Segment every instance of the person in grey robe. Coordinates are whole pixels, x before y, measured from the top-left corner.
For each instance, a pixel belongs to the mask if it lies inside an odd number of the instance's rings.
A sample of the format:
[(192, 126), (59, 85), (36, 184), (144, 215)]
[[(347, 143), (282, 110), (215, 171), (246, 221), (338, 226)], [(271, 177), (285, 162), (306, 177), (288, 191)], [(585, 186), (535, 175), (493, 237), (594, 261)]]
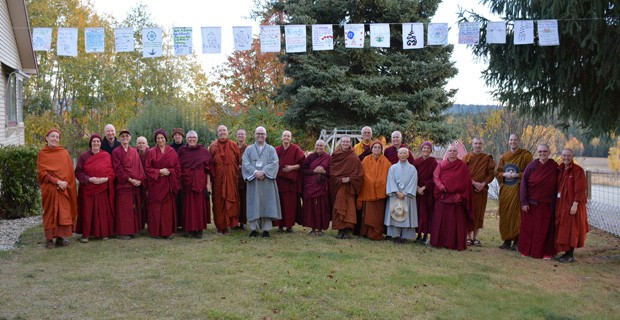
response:
[(417, 184), (417, 171), (414, 166), (408, 162), (409, 150), (403, 147), (398, 150), (398, 154), (399, 162), (391, 166), (388, 172), (386, 191), (388, 198), (384, 223), (387, 227), (387, 235), (393, 238), (395, 242), (401, 244), (406, 243), (408, 239), (416, 238), (416, 228), (418, 225), (416, 200)]
[(247, 183), (247, 191), (246, 195), (247, 203), (247, 218), (251, 232), (248, 237), (258, 237), (260, 230), (263, 238), (268, 238), (274, 220), (282, 219), (279, 196), (276, 181), (279, 165), (279, 160), (276, 151), (274, 147), (266, 143), (266, 131), (264, 127), (260, 126), (255, 129), (255, 143), (247, 147), (242, 158), (242, 173), (244, 181)]

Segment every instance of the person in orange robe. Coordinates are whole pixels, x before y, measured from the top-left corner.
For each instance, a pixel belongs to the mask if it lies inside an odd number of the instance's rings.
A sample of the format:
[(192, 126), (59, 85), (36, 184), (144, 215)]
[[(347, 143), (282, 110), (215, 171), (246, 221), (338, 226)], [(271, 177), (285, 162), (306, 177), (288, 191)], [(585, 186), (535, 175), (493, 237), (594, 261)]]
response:
[(76, 185), (75, 175), (72, 161), (68, 151), (59, 145), (61, 135), (58, 129), (52, 128), (45, 135), (46, 144), (39, 153), (37, 159), (37, 179), (40, 185), (43, 211), (43, 226), (46, 240), (45, 247), (51, 249), (55, 246), (66, 246), (68, 242), (67, 238), (71, 237), (76, 227), (78, 212)]
[(329, 166), (329, 185), (332, 204), (332, 228), (338, 230), (337, 239), (347, 239), (351, 238), (351, 231), (356, 225), (356, 200), (355, 198), (361, 187), (364, 174), (361, 162), (352, 147), (350, 137), (345, 136), (340, 139), (339, 145), (331, 156)]
[(246, 183), (243, 179), (241, 172), (241, 160), (245, 151), (248, 146), (246, 142), (247, 132), (243, 129), (238, 129), (236, 135), (237, 141), (237, 145), (239, 149), (239, 155), (240, 157), (239, 161), (238, 184), (239, 204), (240, 208), (238, 222), (239, 220), (239, 225), (234, 228), (242, 230), (246, 230), (247, 218), (247, 210), (246, 187)]
[(472, 138), (472, 147), (473, 151), (467, 154), (463, 160), (468, 167), (472, 180), (474, 211), (474, 216), (473, 225), (468, 227), (468, 245), (481, 246), (481, 243), (478, 239), (478, 234), (483, 225), (488, 196), (488, 184), (494, 180), (495, 163), (491, 155), (483, 153), (483, 142), (481, 138)]
[[(398, 131), (394, 131), (391, 135), (391, 145), (384, 150), (384, 156), (393, 164), (399, 163), (398, 150), (401, 148), (407, 148), (406, 144), (402, 143), (402, 133)], [(408, 161), (410, 164), (414, 164), (414, 159), (413, 154), (409, 151)]]
[(525, 257), (552, 259), (555, 255), (555, 217), (554, 210), (557, 187), (558, 165), (554, 160), (549, 159), (550, 151), (549, 145), (544, 144), (540, 144), (537, 149), (540, 158), (534, 160), (528, 165), (523, 173), (522, 180), (520, 187), (520, 201), (522, 208), (518, 250)]
[(433, 174), (435, 187), (434, 188), (435, 204), (430, 243), (434, 247), (442, 247), (454, 250), (462, 251), (467, 249), (467, 226), (472, 224), (474, 215), (473, 210), (473, 190), (471, 187), (471, 177), (468, 169), (466, 165), (462, 160), (458, 159), (458, 148), (453, 144), (447, 148), (447, 159), (442, 161), (437, 167)]
[(110, 154), (101, 150), (102, 138), (97, 133), (90, 136), (89, 145), (89, 150), (81, 154), (75, 170), (75, 175), (79, 182), (78, 203), (78, 223), (76, 233), (81, 234), (80, 242), (84, 243), (88, 242), (90, 237), (94, 237), (101, 238), (105, 240), (114, 233), (114, 181), (115, 175)]
[(357, 200), (357, 208), (362, 210), (362, 218), (361, 235), (367, 237), (372, 240), (379, 240), (383, 239), (384, 229), (385, 231), (384, 223), (386, 203), (387, 199), (386, 188), (388, 172), (392, 164), (383, 154), (383, 146), (380, 140), (375, 140), (371, 145), (372, 154), (364, 158), (362, 162), (362, 166), (364, 174), (363, 181)]
[(157, 129), (154, 134), (154, 138), (156, 146), (148, 150), (146, 161), (146, 173), (148, 180), (148, 184), (147, 195), (149, 203), (148, 226), (148, 231), (151, 236), (159, 238), (172, 239), (177, 228), (176, 213), (176, 193), (179, 191), (181, 170), (179, 158), (175, 150), (170, 146), (166, 144), (168, 137), (164, 129)]
[[(363, 161), (364, 158), (372, 153), (370, 145), (372, 141), (372, 129), (368, 126), (366, 126), (361, 129), (361, 138), (360, 142), (354, 145), (353, 149), (359, 158), (360, 161)], [(362, 223), (362, 210), (357, 210), (356, 215), (356, 224), (353, 231), (353, 235), (360, 235)]]
[(433, 144), (429, 141), (425, 141), (421, 146), (422, 156), (414, 160), (414, 165), (418, 174), (416, 196), (416, 202), (418, 218), (418, 226), (417, 230), (418, 234), (415, 240), (416, 243), (424, 244), (428, 244), (428, 240), (427, 238), (431, 231), (431, 224), (435, 205), (434, 202), (434, 187), (433, 174), (438, 164), (437, 159), (431, 156), (431, 152), (433, 151)]
[(239, 217), (240, 205), (238, 189), (238, 182), (240, 163), (240, 156), (239, 149), (236, 143), (228, 138), (228, 130), (226, 126), (222, 125), (218, 127), (218, 139), (210, 144), (209, 149), (213, 157), (215, 172), (213, 179), (213, 194), (212, 199), (213, 203), (214, 219), (218, 234), (225, 234), (229, 233), (229, 228), (233, 228), (239, 225)]
[(519, 199), (520, 182), (524, 171), (526, 167), (533, 159), (532, 154), (528, 151), (519, 147), (520, 143), (520, 138), (514, 134), (510, 134), (509, 143), (510, 150), (503, 154), (499, 161), (496, 177), (500, 185), (499, 200), (499, 227), (501, 238), (504, 242), (499, 248), (504, 249), (517, 250), (518, 244), (521, 214), (521, 207)]
[(302, 177), (300, 168), (305, 159), (305, 155), (299, 146), (291, 143), (292, 135), (290, 131), (286, 130), (281, 135), (282, 145), (275, 148), (277, 154), (279, 159), (279, 167), (278, 174), (276, 179), (281, 206), (282, 220), (276, 220), (274, 225), (279, 227), (279, 232), (284, 232), (285, 227), (287, 233), (291, 233), (294, 225), (302, 213), (301, 199), (302, 189)]
[(585, 243), (586, 235), (589, 231), (586, 208), (587, 202), (587, 184), (586, 175), (583, 168), (573, 162), (574, 152), (570, 149), (564, 149), (562, 152), (562, 163), (559, 167), (558, 184), (558, 194), (556, 202), (556, 212), (555, 221), (556, 233), (555, 246), (557, 252), (563, 252), (565, 253), (556, 260), (563, 263), (572, 263), (576, 261), (574, 257), (574, 249), (583, 247)]

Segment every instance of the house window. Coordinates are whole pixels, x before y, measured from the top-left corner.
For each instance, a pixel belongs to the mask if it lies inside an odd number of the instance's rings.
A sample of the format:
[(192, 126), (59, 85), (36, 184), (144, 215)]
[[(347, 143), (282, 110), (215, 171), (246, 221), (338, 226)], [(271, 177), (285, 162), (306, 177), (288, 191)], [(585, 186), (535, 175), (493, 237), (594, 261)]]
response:
[(17, 126), (19, 122), (23, 122), (23, 114), (22, 110), (23, 102), (23, 81), (19, 75), (16, 72), (10, 73), (8, 78), (5, 93), (5, 103), (6, 111), (7, 127), (13, 127)]

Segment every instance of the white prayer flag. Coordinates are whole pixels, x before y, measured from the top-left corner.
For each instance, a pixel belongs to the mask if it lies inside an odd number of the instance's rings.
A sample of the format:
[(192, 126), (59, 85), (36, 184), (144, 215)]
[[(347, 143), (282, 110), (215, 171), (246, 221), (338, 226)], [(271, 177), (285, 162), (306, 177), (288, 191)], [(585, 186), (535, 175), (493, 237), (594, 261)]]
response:
[(51, 51), (52, 33), (52, 28), (33, 28), (32, 31), (33, 31), (32, 35), (33, 41), (32, 39), (33, 45), (33, 51)]
[(423, 23), (402, 23), (402, 35), (403, 49), (420, 49), (424, 47), (424, 27)]
[(221, 35), (221, 27), (201, 27), (202, 45), (202, 54), (217, 54), (221, 53), (222, 40)]
[(459, 34), (458, 43), (461, 44), (474, 45), (479, 43), (480, 29), (480, 22), (463, 22), (459, 24)]
[(77, 56), (78, 50), (77, 46), (78, 36), (78, 28), (58, 28), (57, 43), (57, 55), (60, 56), (73, 56), (73, 57)]
[(333, 26), (330, 24), (322, 24), (320, 25), (312, 25), (312, 42), (313, 50), (316, 51), (329, 50), (333, 50), (334, 46), (333, 45)]
[(173, 27), (173, 36), (174, 50), (175, 56), (183, 56), (192, 54), (192, 27)]
[(370, 47), (379, 47), (390, 48), (390, 33), (389, 24), (370, 24)]
[(287, 53), (292, 53), (307, 52), (306, 25), (285, 25), (285, 45)]
[(134, 51), (135, 40), (134, 36), (134, 32), (133, 28), (116, 28), (114, 32), (115, 38), (115, 52), (130, 52)]
[(538, 27), (539, 45), (542, 46), (557, 46), (560, 44), (559, 41), (558, 27), (557, 20), (538, 20), (537, 29)]
[(262, 53), (269, 52), (281, 52), (281, 40), (280, 25), (261, 25), (260, 28), (260, 49)]
[(251, 49), (252, 41), (252, 26), (233, 26), (233, 33), (234, 49), (237, 51), (243, 51)]
[(486, 44), (506, 44), (506, 23), (502, 21), (498, 22), (492, 22), (488, 21), (486, 28)]
[(534, 29), (532, 20), (515, 20), (514, 23), (514, 45), (533, 44), (534, 42)]
[(162, 57), (162, 47), (163, 43), (162, 36), (162, 30), (159, 28), (142, 28), (143, 52), (143, 57), (147, 58)]
[(363, 24), (344, 24), (345, 44), (345, 48), (364, 48), (364, 33), (365, 29)]
[(85, 53), (96, 53), (105, 51), (105, 35), (104, 28), (85, 28), (84, 32), (85, 42)]
[(448, 45), (448, 23), (428, 23), (428, 45)]

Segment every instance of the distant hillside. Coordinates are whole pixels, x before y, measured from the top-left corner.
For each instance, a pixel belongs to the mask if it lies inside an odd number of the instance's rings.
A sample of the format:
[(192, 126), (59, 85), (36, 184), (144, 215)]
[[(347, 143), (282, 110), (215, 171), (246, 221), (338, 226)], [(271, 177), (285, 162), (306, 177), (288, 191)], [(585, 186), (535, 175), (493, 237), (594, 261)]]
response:
[(503, 107), (496, 105), (470, 105), (458, 104), (454, 104), (453, 107), (446, 110), (447, 114), (459, 115), (464, 114), (472, 114), (483, 113), (488, 112), (492, 110), (498, 110)]

